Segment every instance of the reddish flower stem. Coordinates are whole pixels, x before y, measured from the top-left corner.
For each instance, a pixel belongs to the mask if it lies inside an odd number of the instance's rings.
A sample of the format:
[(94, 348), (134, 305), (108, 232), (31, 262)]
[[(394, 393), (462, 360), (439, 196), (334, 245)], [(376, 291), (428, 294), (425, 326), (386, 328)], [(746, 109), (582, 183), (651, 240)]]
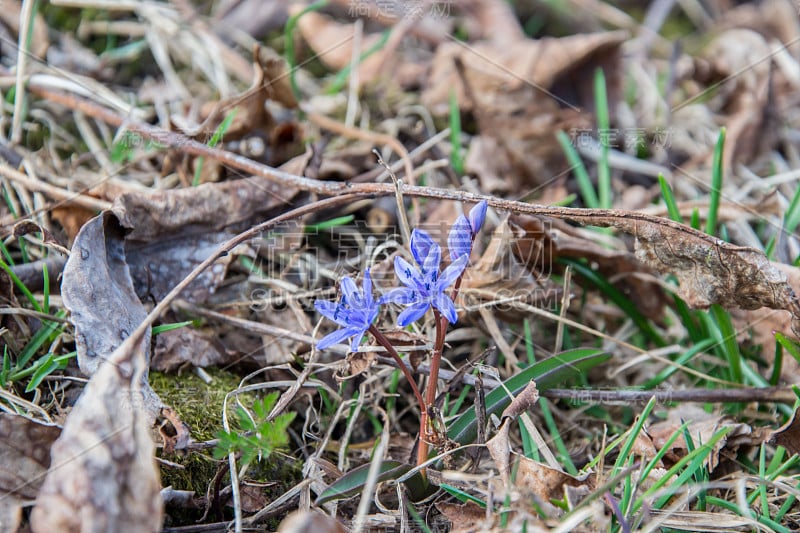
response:
[(368, 331), (372, 333), (378, 343), (382, 345), (395, 360), (409, 383), (419, 405), (422, 415), (426, 416), (425, 402), (421, 393), (411, 372), (391, 343), (381, 331), (373, 324)]

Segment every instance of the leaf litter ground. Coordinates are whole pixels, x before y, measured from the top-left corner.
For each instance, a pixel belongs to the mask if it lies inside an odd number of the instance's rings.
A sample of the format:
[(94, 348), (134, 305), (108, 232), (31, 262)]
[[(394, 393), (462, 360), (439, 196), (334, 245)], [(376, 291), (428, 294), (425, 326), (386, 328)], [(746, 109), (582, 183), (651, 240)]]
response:
[[(797, 396), (800, 240), (799, 148), (800, 24), (796, 5), (786, 0), (698, 5), (573, 3), (324, 1), (312, 4), (272, 2), (124, 4), (109, 12), (105, 2), (61, 0), (48, 3), (13, 2), (3, 11), (2, 205), (2, 318), (0, 522), (5, 529), (138, 531), (361, 530), (793, 531), (798, 528)], [(455, 286), (457, 316), (435, 290), (432, 310), (401, 313), (414, 283), (427, 283), (432, 272), (420, 272), (351, 342), (314, 348), (334, 327), (315, 310), (315, 302), (339, 300), (345, 275), (361, 287), (368, 268), (377, 298), (397, 286), (394, 264), (425, 268), (422, 249), (408, 244), (416, 228), (441, 246), (442, 269), (465, 253), (469, 264)], [(452, 223), (483, 199), (489, 206), (482, 232), (473, 227), (471, 247), (447, 239)]]

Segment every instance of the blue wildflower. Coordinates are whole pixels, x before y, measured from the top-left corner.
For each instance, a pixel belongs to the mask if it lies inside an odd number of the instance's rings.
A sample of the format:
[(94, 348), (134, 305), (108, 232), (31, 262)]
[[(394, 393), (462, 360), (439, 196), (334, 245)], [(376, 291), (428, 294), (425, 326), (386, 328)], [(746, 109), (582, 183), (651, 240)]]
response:
[(464, 255), (456, 259), (440, 274), (441, 258), (441, 247), (424, 231), (415, 229), (412, 234), (411, 241), (412, 254), (420, 265), (419, 269), (398, 255), (395, 259), (395, 271), (398, 278), (405, 286), (393, 289), (378, 300), (379, 304), (391, 302), (409, 306), (398, 316), (398, 325), (403, 327), (421, 318), (431, 306), (439, 310), (451, 324), (457, 321), (457, 314), (453, 301), (444, 291), (461, 275), (468, 261), (468, 256)]
[(476, 235), (480, 230), (484, 222), (488, 204), (484, 199), (472, 208), (467, 216), (463, 215), (459, 216), (451, 228), (448, 237), (448, 247), (451, 259), (454, 261), (463, 255), (469, 255), (471, 252), (472, 244)]
[(348, 276), (343, 277), (341, 284), (342, 297), (339, 303), (322, 300), (316, 300), (314, 305), (319, 313), (343, 327), (327, 335), (318, 341), (317, 348), (323, 350), (346, 339), (352, 337), (351, 350), (356, 352), (364, 334), (369, 328), (378, 315), (380, 303), (375, 301), (372, 294), (372, 284), (369, 269), (365, 269), (362, 290), (359, 290), (354, 281)]

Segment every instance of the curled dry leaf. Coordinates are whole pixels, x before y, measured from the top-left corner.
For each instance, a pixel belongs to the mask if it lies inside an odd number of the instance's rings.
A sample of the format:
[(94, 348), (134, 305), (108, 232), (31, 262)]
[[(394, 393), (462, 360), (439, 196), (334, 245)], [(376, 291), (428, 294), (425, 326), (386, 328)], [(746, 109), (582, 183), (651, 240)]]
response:
[(790, 420), (782, 427), (770, 433), (767, 438), (767, 442), (776, 446), (780, 445), (787, 449), (792, 454), (800, 454), (800, 423), (797, 419), (798, 410), (795, 410)]
[(583, 224), (617, 228), (636, 237), (636, 257), (659, 273), (672, 274), (678, 279), (679, 285), (677, 292), (691, 308), (706, 308), (715, 303), (730, 308), (755, 309), (765, 307), (790, 311), (794, 317), (793, 330), (800, 321), (800, 301), (788, 282), (786, 275), (773, 265), (762, 252), (756, 249), (731, 244), (674, 221), (649, 216), (635, 212), (603, 211), (588, 210), (583, 214), (577, 215), (569, 214), (559, 217)]
[(62, 432), (58, 426), (39, 423), (27, 418), (0, 412), (0, 530), (11, 532), (17, 531), (20, 522), (22, 506), (34, 501), (50, 464), (50, 447)]
[(560, 220), (547, 217), (525, 216), (513, 216), (508, 223), (521, 229), (521, 235), (515, 242), (515, 255), (533, 271), (546, 274), (560, 266), (555, 262), (560, 257), (577, 259), (584, 258), (591, 264), (597, 264), (597, 271), (630, 298), (644, 315), (653, 319), (660, 317), (667, 299), (651, 268), (643, 264), (631, 252), (608, 249), (587, 238), (585, 231), (571, 226)]
[(501, 418), (502, 422), (497, 434), (485, 444), (500, 472), (501, 477), (505, 485), (508, 486), (510, 480), (511, 468), (510, 455), (511, 451), (509, 439), (509, 419), (514, 419), (518, 417), (537, 402), (539, 397), (535, 382), (531, 381), (512, 401), (509, 405), (503, 412)]
[[(75, 240), (70, 257), (64, 268), (61, 289), (62, 298), (65, 306), (70, 312), (70, 319), (74, 326), (78, 364), (83, 373), (89, 376), (94, 375), (103, 360), (109, 356), (144, 320), (147, 314), (144, 307), (135, 294), (124, 250), (123, 231), (113, 214), (107, 213), (96, 217), (84, 225)], [(144, 372), (141, 383), (146, 409), (153, 421), (162, 407), (161, 399), (151, 390)], [(143, 346), (146, 362), (149, 360), (151, 330), (147, 329)]]
[(93, 531), (160, 532), (163, 513), (159, 472), (154, 459), (154, 445), (149, 432), (150, 424), (146, 397), (141, 387), (146, 370), (147, 342), (141, 342), (129, 353), (117, 353), (99, 366), (67, 418), (61, 435), (51, 448), (51, 464), (30, 519), (34, 533)]

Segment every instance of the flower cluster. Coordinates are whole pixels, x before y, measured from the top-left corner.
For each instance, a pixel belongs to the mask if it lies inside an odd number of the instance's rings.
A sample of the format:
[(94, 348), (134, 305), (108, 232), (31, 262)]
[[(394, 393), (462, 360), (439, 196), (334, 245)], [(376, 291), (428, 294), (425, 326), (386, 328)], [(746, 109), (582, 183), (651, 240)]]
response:
[(416, 266), (399, 256), (395, 257), (394, 264), (396, 276), (403, 286), (392, 289), (376, 301), (373, 296), (369, 269), (365, 271), (362, 289), (358, 289), (355, 283), (348, 275), (341, 280), (342, 297), (338, 304), (317, 299), (314, 307), (324, 316), (343, 327), (323, 337), (317, 344), (317, 349), (324, 349), (352, 337), (351, 350), (356, 351), (363, 336), (371, 327), (379, 312), (380, 304), (393, 303), (407, 306), (398, 317), (398, 326), (404, 327), (420, 319), (432, 307), (451, 323), (457, 322), (457, 312), (451, 295), (446, 294), (445, 290), (460, 279), (468, 263), (474, 240), (483, 224), (487, 209), (487, 201), (481, 201), (466, 215), (460, 215), (451, 228), (447, 239), (450, 264), (442, 270), (442, 249), (425, 230), (414, 229), (411, 235), (410, 249)]

